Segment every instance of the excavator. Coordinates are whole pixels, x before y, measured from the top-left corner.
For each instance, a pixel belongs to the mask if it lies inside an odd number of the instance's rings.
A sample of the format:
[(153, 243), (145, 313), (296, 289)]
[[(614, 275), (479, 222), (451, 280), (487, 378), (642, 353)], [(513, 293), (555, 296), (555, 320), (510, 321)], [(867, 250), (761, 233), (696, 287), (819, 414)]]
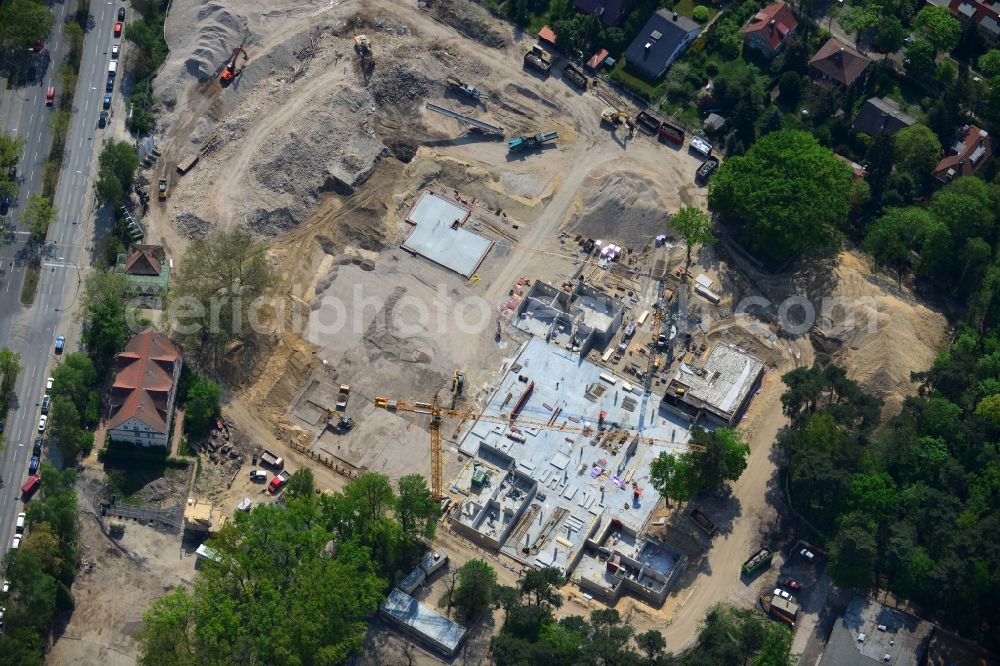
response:
[(242, 52), (244, 62), (244, 66), (248, 59), (248, 55), (241, 45), (234, 49), (232, 58), (230, 62), (222, 72), (220, 76), (220, 81), (223, 86), (229, 85), (237, 77), (242, 73), (243, 67), (237, 68), (237, 59)]
[(613, 107), (607, 107), (601, 114), (601, 122), (609, 124), (614, 127), (623, 123), (629, 129), (630, 137), (634, 136), (635, 124), (628, 114)]

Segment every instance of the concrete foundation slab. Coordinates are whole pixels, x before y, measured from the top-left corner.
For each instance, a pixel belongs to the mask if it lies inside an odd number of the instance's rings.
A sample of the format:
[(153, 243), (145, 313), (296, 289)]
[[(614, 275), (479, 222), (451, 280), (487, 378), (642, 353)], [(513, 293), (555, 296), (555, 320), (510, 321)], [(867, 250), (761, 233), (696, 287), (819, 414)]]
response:
[(470, 216), (470, 209), (454, 201), (430, 192), (423, 192), (405, 220), (415, 226), (402, 243), (404, 249), (418, 254), (448, 269), (467, 277), (473, 274), (492, 246), (493, 241), (460, 227)]

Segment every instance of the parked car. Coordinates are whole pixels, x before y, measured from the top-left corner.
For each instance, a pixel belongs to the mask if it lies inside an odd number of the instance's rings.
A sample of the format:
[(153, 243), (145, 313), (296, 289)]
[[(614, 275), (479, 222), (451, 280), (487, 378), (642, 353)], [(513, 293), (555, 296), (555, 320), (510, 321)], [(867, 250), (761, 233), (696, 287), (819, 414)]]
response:
[(118, 38), (121, 37), (122, 33), (123, 24), (120, 22), (116, 22), (114, 25), (114, 37)]
[(46, 391), (50, 391), (52, 389), (54, 382), (54, 378), (52, 377), (48, 377), (46, 383)]
[(26, 512), (22, 512), (17, 515), (15, 529), (16, 533), (20, 534), (24, 532), (25, 528), (26, 516)]
[(120, 7), (118, 10), (117, 17), (119, 22), (124, 22), (125, 18), (126, 11), (124, 7)]
[(250, 479), (253, 481), (267, 481), (267, 472), (262, 470), (251, 470), (250, 473)]
[(55, 345), (55, 351), (57, 354), (62, 352), (64, 348), (65, 342), (65, 337), (60, 335), (56, 338)]
[(38, 430), (40, 433), (44, 432), (46, 426), (47, 420), (47, 415), (41, 415), (38, 424)]
[(21, 535), (15, 535), (13, 539), (11, 549), (14, 550), (18, 549), (20, 545), (20, 543), (22, 539)]
[(120, 44), (113, 44), (111, 51), (111, 55), (112, 59), (118, 59), (120, 54)]
[(5, 215), (8, 213), (10, 205), (10, 196), (5, 193), (0, 201), (0, 215)]
[(42, 448), (42, 439), (43, 438), (39, 437), (34, 440), (33, 451), (33, 455), (40, 455)]
[(24, 501), (27, 501), (37, 489), (40, 484), (40, 476), (36, 474), (28, 477), (21, 487), (22, 497)]
[(785, 590), (779, 588), (775, 588), (774, 593), (773, 592), (774, 597), (779, 597), (787, 600), (791, 600), (791, 596), (789, 592)]
[(109, 116), (107, 111), (101, 111), (98, 122), (98, 128), (105, 128), (107, 125)]
[(815, 554), (811, 552), (808, 548), (804, 548), (800, 550), (800, 554), (808, 560), (813, 561), (815, 557)]
[(46, 106), (50, 107), (54, 106), (55, 100), (55, 86), (48, 86), (46, 94)]
[(30, 461), (29, 466), (29, 474), (35, 474), (39, 468), (40, 460), (38, 456), (33, 456)]
[(9, 593), (10, 585), (10, 581), (6, 579), (4, 579), (2, 585), (2, 589), (0, 589), (1, 592), (5, 594)]
[(47, 394), (43, 396), (41, 404), (41, 411), (43, 415), (48, 413), (51, 401), (51, 397)]
[(792, 590), (796, 590), (796, 591), (801, 589), (801, 585), (793, 579), (789, 578), (782, 583), (787, 587)]
[(106, 88), (106, 92), (110, 93), (113, 91), (115, 78), (112, 74), (107, 77)]
[(103, 99), (103, 103), (102, 108), (108, 111), (111, 107), (112, 99), (112, 94), (106, 94)]

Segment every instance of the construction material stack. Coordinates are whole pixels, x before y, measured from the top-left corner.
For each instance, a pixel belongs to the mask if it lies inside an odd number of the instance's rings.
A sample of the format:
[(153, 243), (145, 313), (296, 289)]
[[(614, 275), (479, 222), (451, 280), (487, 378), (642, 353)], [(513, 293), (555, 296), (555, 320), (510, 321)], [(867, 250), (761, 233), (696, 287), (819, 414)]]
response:
[(587, 78), (581, 69), (573, 63), (568, 63), (563, 70), (564, 76), (581, 89), (586, 90), (587, 88)]
[(551, 67), (551, 63), (547, 52), (537, 45), (534, 45), (532, 50), (525, 54), (524, 59), (524, 65), (529, 68), (534, 69), (544, 74), (549, 74)]
[(544, 145), (548, 143), (553, 142), (557, 139), (558, 133), (554, 131), (553, 132), (541, 133), (531, 136), (521, 136), (512, 138), (508, 140), (508, 151), (514, 153), (529, 150), (539, 149)]

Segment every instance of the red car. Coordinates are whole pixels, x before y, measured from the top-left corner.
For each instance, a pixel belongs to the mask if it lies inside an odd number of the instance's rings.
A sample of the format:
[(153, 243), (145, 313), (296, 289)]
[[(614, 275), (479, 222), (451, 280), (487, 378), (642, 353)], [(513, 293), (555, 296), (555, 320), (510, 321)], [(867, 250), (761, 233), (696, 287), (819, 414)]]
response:
[(801, 585), (793, 579), (789, 578), (782, 583), (787, 587), (792, 590), (796, 590), (796, 591), (801, 589)]
[(123, 26), (122, 22), (116, 22), (114, 25), (114, 37), (121, 37)]
[(268, 486), (268, 490), (271, 494), (275, 494), (290, 478), (290, 475), (284, 471), (274, 476)]
[(27, 501), (35, 492), (40, 484), (40, 476), (36, 474), (28, 477), (21, 487), (22, 497), (24, 501)]
[(55, 87), (50, 85), (47, 89), (46, 98), (46, 106), (54, 106), (55, 98)]

